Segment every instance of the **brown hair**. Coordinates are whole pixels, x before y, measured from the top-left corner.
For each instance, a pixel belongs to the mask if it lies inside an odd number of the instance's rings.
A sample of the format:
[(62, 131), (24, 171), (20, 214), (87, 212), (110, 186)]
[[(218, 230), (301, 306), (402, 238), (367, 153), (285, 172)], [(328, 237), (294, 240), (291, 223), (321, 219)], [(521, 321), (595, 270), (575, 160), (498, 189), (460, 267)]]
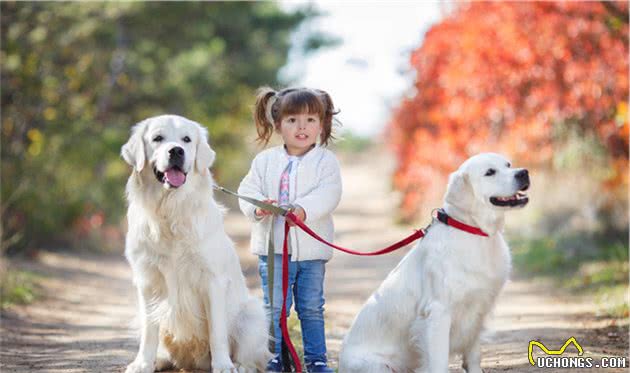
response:
[(305, 88), (287, 88), (277, 92), (269, 87), (262, 87), (257, 90), (256, 101), (254, 109), (254, 118), (258, 135), (257, 141), (261, 142), (266, 145), (280, 122), (285, 115), (305, 113), (314, 114), (318, 114), (322, 125), (322, 131), (320, 137), (322, 145), (328, 145), (329, 140), (334, 139), (332, 131), (333, 115), (338, 114), (328, 93), (324, 91)]

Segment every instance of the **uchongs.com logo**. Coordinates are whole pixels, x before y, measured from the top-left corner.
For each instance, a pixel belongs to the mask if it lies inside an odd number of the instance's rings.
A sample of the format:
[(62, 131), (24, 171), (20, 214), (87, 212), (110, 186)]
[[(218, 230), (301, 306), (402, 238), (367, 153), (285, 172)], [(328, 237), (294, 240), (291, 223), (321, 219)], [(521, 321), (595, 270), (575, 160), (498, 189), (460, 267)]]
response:
[[(555, 369), (562, 368), (628, 368), (628, 357), (614, 357), (616, 356), (603, 357), (596, 359), (592, 357), (588, 357), (584, 356), (584, 352), (582, 347), (577, 341), (575, 337), (570, 337), (559, 350), (550, 350), (542, 342), (533, 340), (529, 342), (528, 353), (529, 361), (531, 365), (540, 368), (551, 368)], [(577, 350), (577, 356), (562, 356), (572, 343)], [(534, 346), (539, 347), (545, 355), (534, 358), (533, 354)]]

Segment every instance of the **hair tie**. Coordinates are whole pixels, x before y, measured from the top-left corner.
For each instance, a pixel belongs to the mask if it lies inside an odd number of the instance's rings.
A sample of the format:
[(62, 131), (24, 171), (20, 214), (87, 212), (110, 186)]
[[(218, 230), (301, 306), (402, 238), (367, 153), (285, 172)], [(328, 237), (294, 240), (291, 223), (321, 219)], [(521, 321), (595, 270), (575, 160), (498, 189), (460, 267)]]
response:
[(276, 103), (278, 96), (275, 94), (269, 98), (267, 102), (266, 109), (266, 117), (268, 121), (272, 124), (276, 124), (275, 123), (272, 112), (273, 105)]

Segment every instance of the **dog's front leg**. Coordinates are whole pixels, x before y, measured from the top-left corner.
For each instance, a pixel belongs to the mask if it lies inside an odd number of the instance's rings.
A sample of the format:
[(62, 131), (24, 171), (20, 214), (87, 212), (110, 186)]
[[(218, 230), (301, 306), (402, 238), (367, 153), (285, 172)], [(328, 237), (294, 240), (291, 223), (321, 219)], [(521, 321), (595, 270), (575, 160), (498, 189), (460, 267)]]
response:
[(479, 338), (478, 337), (471, 347), (464, 353), (462, 366), (466, 373), (481, 373), (483, 372), (480, 366), (481, 362), (481, 358)]
[(205, 302), (206, 313), (208, 316), (208, 326), (210, 333), (210, 350), (212, 359), (211, 364), (214, 373), (233, 372), (235, 368), (230, 358), (229, 351), (227, 309), (226, 311), (227, 291), (230, 279), (217, 277), (212, 279), (209, 283), (209, 297), (206, 297)]
[(137, 288), (141, 328), (141, 337), (139, 350), (137, 356), (133, 362), (127, 366), (126, 373), (145, 373), (154, 372), (157, 350), (159, 342), (159, 323), (148, 316), (150, 312), (150, 307), (149, 303), (151, 295), (150, 289), (138, 283)]
[(451, 317), (446, 307), (439, 304), (433, 304), (426, 309), (413, 324), (412, 328), (418, 336), (417, 345), (419, 355), (421, 360), (419, 366), (421, 367), (418, 371), (434, 373), (444, 373), (448, 372), (449, 349), (449, 338), (451, 323)]

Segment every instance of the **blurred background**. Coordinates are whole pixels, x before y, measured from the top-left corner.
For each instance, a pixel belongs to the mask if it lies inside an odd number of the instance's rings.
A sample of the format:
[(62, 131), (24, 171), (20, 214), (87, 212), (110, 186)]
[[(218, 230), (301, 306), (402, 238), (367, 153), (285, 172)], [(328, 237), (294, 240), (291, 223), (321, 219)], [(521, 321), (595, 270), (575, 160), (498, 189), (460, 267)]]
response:
[(340, 110), (339, 140), (332, 146), (346, 164), (388, 159), (382, 174), (396, 202), (391, 211), (393, 221), (403, 224), (426, 222), (428, 211), (440, 205), (448, 174), (469, 156), (484, 151), (502, 152), (518, 166), (529, 167), (533, 183), (530, 205), (509, 222), (515, 265), (520, 273), (549, 276), (566, 289), (592, 295), (606, 315), (628, 318), (628, 2), (529, 2), (383, 3), (239, 2), (89, 2), (1, 2), (1, 237), (3, 305), (28, 302), (37, 297), (37, 280), (24, 271), (10, 268), (14, 260), (36, 259), (41, 251), (122, 252), (125, 229), (124, 185), (130, 169), (118, 156), (132, 125), (150, 116), (166, 113), (180, 114), (207, 126), (217, 157), (213, 172), (218, 183), (234, 189), (245, 174), (258, 147), (251, 115), (256, 87), (302, 85), (327, 90)]

